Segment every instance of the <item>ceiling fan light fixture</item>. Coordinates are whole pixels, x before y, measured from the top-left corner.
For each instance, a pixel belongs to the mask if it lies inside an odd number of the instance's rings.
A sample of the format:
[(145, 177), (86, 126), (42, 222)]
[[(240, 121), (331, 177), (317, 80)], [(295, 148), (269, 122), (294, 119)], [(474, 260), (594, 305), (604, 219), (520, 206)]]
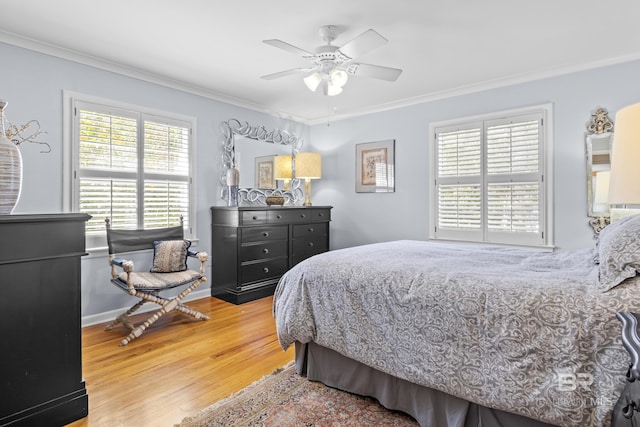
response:
[(342, 87), (335, 85), (331, 81), (327, 82), (327, 88), (326, 95), (331, 96), (335, 96), (339, 94), (343, 91)]
[(348, 79), (348, 74), (343, 70), (336, 68), (330, 72), (330, 76), (332, 84), (341, 88), (345, 85)]
[(307, 75), (303, 79), (306, 85), (312, 92), (316, 92), (319, 86), (322, 85), (322, 93), (326, 96), (334, 96), (341, 93), (350, 76), (364, 76), (389, 81), (396, 81), (403, 70), (383, 66), (353, 62), (356, 58), (387, 43), (386, 39), (371, 28), (340, 47), (331, 44), (343, 30), (340, 26), (332, 25), (327, 25), (320, 28), (320, 35), (326, 44), (317, 48), (313, 53), (277, 39), (262, 40), (264, 43), (297, 55), (308, 61), (312, 62), (309, 67), (301, 67), (261, 76), (262, 79), (270, 80), (295, 74)]
[(303, 79), (305, 84), (311, 91), (315, 92), (321, 82), (322, 82), (323, 78), (321, 74), (317, 72), (314, 72), (314, 73), (308, 76)]

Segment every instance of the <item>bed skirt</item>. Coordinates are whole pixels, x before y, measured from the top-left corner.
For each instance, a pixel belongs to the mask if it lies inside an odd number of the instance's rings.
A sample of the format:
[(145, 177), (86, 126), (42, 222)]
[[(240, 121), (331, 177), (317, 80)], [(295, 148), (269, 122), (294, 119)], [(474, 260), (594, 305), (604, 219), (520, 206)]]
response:
[(421, 426), (472, 427), (500, 427), (509, 426), (530, 427), (552, 427), (552, 425), (518, 415), (482, 406), (433, 389), (415, 384), (384, 373), (312, 342), (305, 344), (295, 342), (296, 367), (298, 374), (306, 375), (309, 380), (318, 381), (328, 386), (360, 395), (375, 397), (385, 408), (401, 411), (414, 417)]

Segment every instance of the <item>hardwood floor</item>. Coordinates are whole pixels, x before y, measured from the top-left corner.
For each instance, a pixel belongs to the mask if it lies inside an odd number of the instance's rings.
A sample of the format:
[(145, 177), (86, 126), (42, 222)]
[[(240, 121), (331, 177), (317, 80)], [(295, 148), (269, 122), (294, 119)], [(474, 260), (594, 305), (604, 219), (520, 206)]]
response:
[(73, 427), (120, 426), (172, 426), (187, 416), (193, 415), (217, 401), (243, 388), (294, 358), (293, 347), (284, 352), (278, 343), (272, 313), (272, 297), (236, 305), (211, 297), (192, 301), (187, 304), (211, 317), (209, 321), (193, 320), (179, 313), (165, 315), (141, 336), (124, 347), (119, 347), (118, 343), (127, 333), (125, 327), (117, 327), (111, 331), (104, 331), (104, 324), (83, 328), (83, 372), (89, 397), (89, 416), (68, 425)]

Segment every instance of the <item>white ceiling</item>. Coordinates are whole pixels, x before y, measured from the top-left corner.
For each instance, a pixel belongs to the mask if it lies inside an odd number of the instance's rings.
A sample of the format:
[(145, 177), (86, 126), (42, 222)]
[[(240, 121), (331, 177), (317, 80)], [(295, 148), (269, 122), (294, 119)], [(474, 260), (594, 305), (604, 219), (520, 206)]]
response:
[[(640, 0), (542, 0), (530, 1), (506, 0), (441, 0), (325, 0), (321, 2), (294, 0), (93, 0), (0, 0), (0, 41), (52, 54), (157, 82), (224, 101), (307, 123), (318, 123), (330, 117), (337, 119), (482, 89), (640, 58)], [(328, 23), (344, 27), (344, 31), (333, 43), (339, 47), (371, 27), (389, 40), (387, 44), (357, 59), (362, 62), (404, 69), (403, 75), (394, 83), (363, 77), (351, 77), (341, 94), (332, 98), (310, 92), (299, 77), (291, 76), (269, 81), (259, 78), (263, 75), (307, 65), (307, 61), (261, 42), (275, 37), (311, 52), (323, 43), (318, 34), (319, 27)], [(2, 58), (2, 66), (10, 66), (10, 59)]]

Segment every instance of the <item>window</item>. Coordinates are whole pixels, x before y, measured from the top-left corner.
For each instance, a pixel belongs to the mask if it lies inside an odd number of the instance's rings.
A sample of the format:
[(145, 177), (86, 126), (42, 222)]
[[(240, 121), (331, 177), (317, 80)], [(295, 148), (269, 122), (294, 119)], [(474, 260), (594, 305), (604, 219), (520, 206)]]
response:
[(192, 120), (74, 99), (72, 103), (73, 127), (73, 160), (74, 165), (72, 202), (74, 210), (92, 215), (86, 226), (88, 240), (94, 239), (90, 247), (101, 246), (96, 239), (105, 235), (104, 218), (110, 217), (114, 228), (154, 228), (178, 225), (182, 214), (188, 236), (193, 222), (191, 161), (192, 155)]
[(548, 213), (551, 201), (548, 196), (549, 180), (545, 178), (545, 165), (548, 161), (546, 157), (550, 151), (550, 138), (545, 127), (549, 113), (548, 108), (538, 108), (530, 111), (521, 111), (444, 124), (433, 124), (432, 129), (431, 153), (433, 158), (431, 180), (431, 217), (433, 224), (430, 237), (438, 239), (544, 246), (550, 244)]

